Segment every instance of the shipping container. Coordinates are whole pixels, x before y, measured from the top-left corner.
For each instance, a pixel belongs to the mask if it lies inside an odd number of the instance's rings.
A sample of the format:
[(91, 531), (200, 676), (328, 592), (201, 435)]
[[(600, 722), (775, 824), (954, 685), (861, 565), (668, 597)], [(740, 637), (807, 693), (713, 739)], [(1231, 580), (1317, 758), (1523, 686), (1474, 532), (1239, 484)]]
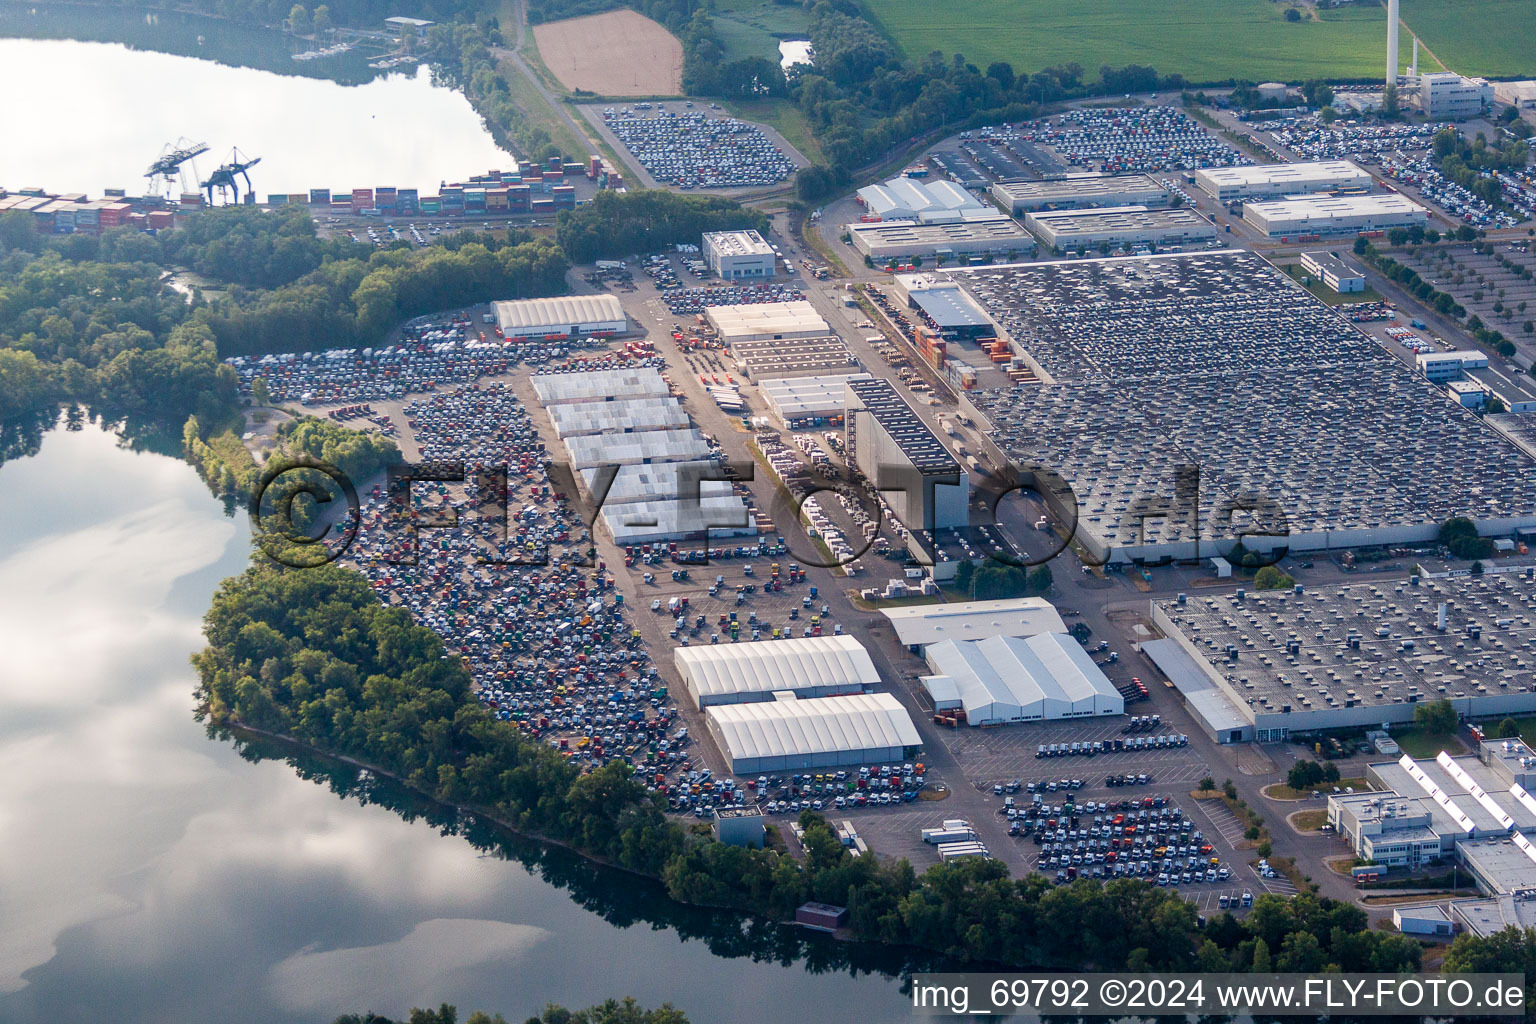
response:
[(312, 188), (309, 192), (309, 203), (312, 205), (322, 205), (329, 206), (331, 202), (331, 191), (327, 188)]

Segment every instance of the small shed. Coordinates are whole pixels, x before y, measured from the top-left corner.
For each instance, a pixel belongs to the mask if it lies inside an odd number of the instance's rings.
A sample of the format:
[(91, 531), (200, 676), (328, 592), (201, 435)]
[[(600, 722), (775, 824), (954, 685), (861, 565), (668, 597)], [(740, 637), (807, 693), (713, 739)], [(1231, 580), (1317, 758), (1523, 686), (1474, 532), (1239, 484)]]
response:
[(1399, 907), (1393, 910), (1393, 923), (1404, 935), (1451, 936), (1454, 931), (1453, 923), (1443, 907), (1435, 904), (1428, 905)]
[(832, 932), (846, 924), (848, 919), (848, 908), (815, 902), (807, 902), (796, 910), (795, 921), (799, 925), (817, 930)]

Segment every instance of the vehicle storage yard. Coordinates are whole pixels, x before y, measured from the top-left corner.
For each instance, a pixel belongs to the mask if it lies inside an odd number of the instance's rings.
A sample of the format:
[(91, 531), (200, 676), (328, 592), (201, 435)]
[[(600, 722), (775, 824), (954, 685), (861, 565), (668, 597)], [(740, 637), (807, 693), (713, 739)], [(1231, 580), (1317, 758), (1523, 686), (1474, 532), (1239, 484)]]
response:
[(684, 189), (733, 190), (777, 185), (791, 178), (804, 161), (776, 134), (758, 124), (742, 121), (715, 110), (695, 110), (692, 103), (677, 102), (672, 105), (643, 103), (621, 108), (600, 108), (585, 108), (589, 117), (631, 154), (656, 184)]

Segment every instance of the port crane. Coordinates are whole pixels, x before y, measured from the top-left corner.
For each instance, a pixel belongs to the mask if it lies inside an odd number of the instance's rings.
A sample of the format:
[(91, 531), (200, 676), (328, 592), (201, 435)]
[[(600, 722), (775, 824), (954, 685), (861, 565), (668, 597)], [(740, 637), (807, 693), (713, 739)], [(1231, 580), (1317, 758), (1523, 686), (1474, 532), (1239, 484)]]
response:
[(202, 185), (210, 206), (213, 206), (213, 193), (216, 188), (222, 198), (227, 194), (232, 194), (234, 203), (238, 204), (240, 200), (239, 179), (244, 179), (247, 194), (254, 191), (247, 171), (260, 162), (261, 157), (244, 158), (237, 149), (233, 149), (229, 162), (218, 167)]
[[(185, 191), (185, 183), (183, 179), (183, 166), (192, 162), (194, 158), (209, 151), (210, 145), (199, 142), (195, 143), (183, 138), (165, 145), (160, 155), (149, 167), (145, 174), (150, 184), (146, 192), (151, 195), (161, 195), (175, 184)], [(196, 181), (196, 168), (193, 164), (193, 180)]]

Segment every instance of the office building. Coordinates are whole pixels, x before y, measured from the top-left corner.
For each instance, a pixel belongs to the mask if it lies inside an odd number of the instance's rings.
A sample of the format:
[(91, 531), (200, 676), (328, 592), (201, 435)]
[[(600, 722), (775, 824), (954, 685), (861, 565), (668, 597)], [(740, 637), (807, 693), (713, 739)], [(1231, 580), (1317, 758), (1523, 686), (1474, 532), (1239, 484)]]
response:
[(1451, 72), (1421, 74), (1418, 83), (1418, 89), (1414, 96), (1416, 104), (1427, 118), (1452, 121), (1473, 119), (1481, 115), (1494, 103), (1495, 87), (1484, 78), (1470, 78)]
[(702, 251), (706, 263), (717, 276), (726, 281), (766, 279), (773, 276), (776, 268), (776, 257), (771, 247), (755, 229), (704, 233), (702, 237)]
[(1339, 255), (1325, 251), (1302, 252), (1300, 259), (1302, 267), (1309, 273), (1320, 279), (1326, 287), (1339, 294), (1362, 292), (1365, 287), (1365, 276), (1363, 270)]

